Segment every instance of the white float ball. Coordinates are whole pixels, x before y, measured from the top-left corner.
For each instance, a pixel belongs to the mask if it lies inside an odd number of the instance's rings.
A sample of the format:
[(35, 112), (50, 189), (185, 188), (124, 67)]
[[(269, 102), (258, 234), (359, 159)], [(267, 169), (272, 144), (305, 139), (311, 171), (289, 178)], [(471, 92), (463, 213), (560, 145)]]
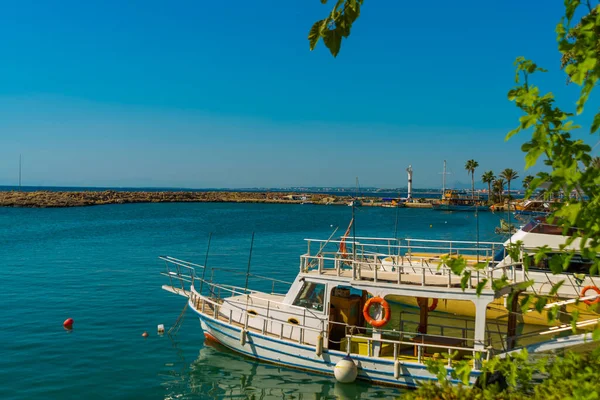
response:
[(346, 356), (341, 360), (337, 363), (334, 369), (334, 375), (337, 381), (341, 383), (350, 383), (355, 381), (358, 372), (357, 367), (353, 360), (348, 356)]

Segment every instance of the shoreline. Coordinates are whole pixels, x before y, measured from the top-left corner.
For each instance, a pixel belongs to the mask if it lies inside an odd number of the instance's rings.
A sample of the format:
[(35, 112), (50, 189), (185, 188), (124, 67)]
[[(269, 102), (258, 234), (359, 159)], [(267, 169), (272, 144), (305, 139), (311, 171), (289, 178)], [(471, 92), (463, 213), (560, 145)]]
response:
[[(201, 192), (179, 191), (121, 191), (107, 190), (105, 191), (35, 191), (31, 192), (15, 191), (0, 191), (0, 207), (35, 208), (56, 208), (79, 207), (114, 204), (143, 203), (198, 202), (258, 203), (281, 204), (307, 204), (347, 206), (352, 199), (351, 195), (310, 194), (294, 192), (245, 192), (227, 191)], [(361, 197), (363, 206), (391, 206), (390, 202), (384, 203), (381, 198), (370, 197)], [(426, 208), (430, 207), (429, 199), (423, 199), (423, 203), (414, 203)]]

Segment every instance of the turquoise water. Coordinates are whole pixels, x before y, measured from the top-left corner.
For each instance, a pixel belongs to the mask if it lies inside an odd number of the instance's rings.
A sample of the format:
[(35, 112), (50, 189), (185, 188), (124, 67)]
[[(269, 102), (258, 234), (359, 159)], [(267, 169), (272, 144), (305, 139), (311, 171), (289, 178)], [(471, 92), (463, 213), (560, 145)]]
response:
[[(208, 265), (244, 270), (247, 264), (251, 233), (256, 233), (252, 261), (252, 272), (291, 281), (297, 273), (300, 255), (305, 249), (304, 237), (327, 238), (335, 226), (342, 234), (350, 219), (350, 207), (300, 205), (175, 203), (171, 204), (133, 204), (61, 209), (22, 209), (0, 208), (0, 251), (2, 256), (0, 301), (0, 349), (3, 364), (0, 370), (0, 399), (103, 398), (127, 399), (144, 398), (247, 398), (388, 398), (399, 394), (400, 390), (363, 384), (339, 385), (331, 378), (255, 362), (229, 352), (205, 346), (198, 320), (188, 311), (175, 338), (156, 335), (156, 325), (172, 326), (186, 304), (184, 299), (161, 290), (161, 285), (167, 283), (159, 273), (163, 267), (157, 256), (169, 255), (203, 264), (209, 232), (214, 232)], [(463, 239), (475, 239), (476, 221), (472, 214), (413, 209), (360, 208), (357, 212), (357, 235), (394, 236), (398, 211), (397, 237)], [(492, 234), (500, 216), (480, 212), (480, 240), (501, 239)], [(62, 322), (70, 317), (76, 321), (71, 332), (63, 330)], [(243, 276), (230, 275), (227, 282), (243, 286)], [(141, 335), (145, 330), (151, 334), (146, 340)]]

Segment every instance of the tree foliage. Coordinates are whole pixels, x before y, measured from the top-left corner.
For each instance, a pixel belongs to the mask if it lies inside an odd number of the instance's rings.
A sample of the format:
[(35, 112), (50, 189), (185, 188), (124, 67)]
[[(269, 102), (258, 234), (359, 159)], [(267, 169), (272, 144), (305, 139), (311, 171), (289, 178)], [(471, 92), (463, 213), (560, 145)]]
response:
[[(310, 50), (313, 51), (320, 38), (330, 51), (335, 58), (340, 51), (342, 38), (346, 38), (350, 35), (351, 29), (353, 24), (359, 16), (363, 0), (338, 0), (329, 15), (325, 18), (314, 23), (309, 32), (308, 38)], [(321, 0), (321, 4), (326, 4), (329, 0)]]
[[(524, 400), (543, 399), (552, 400), (575, 399), (600, 399), (600, 382), (597, 378), (597, 373), (600, 369), (600, 347), (589, 353), (579, 353), (567, 352), (564, 357), (544, 358), (532, 363), (525, 351), (503, 359), (494, 359), (484, 365), (479, 385), (473, 388), (462, 385), (453, 385), (448, 378), (461, 379), (454, 371), (449, 374), (439, 374), (441, 379), (438, 383), (429, 382), (421, 384), (416, 391), (406, 393), (402, 398), (410, 400), (440, 399), (451, 400), (499, 399), (514, 400)], [(430, 372), (445, 370), (446, 366), (443, 360), (437, 360), (430, 362)], [(492, 376), (500, 376), (506, 381), (507, 387), (503, 389), (500, 385), (487, 383)], [(455, 372), (460, 367), (455, 367)]]
[(472, 159), (467, 161), (465, 165), (465, 169), (471, 174), (472, 186), (472, 191), (471, 189), (472, 197), (473, 199), (474, 195), (474, 177), (475, 169), (479, 166), (478, 162)]
[(483, 174), (481, 178), (483, 182), (488, 184), (488, 199), (491, 200), (493, 199), (492, 193), (491, 186), (494, 181), (496, 178), (493, 172), (494, 171), (488, 171)]

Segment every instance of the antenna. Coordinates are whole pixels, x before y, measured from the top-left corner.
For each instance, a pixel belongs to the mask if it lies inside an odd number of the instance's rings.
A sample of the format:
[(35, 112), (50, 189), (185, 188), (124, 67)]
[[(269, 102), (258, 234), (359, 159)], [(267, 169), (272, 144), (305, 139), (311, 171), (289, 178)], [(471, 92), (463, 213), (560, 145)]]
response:
[(446, 176), (447, 174), (451, 174), (451, 172), (447, 172), (446, 164), (446, 160), (444, 160), (443, 165), (443, 173), (442, 171), (443, 179), (442, 195), (442, 199), (444, 198), (444, 194), (446, 189)]

